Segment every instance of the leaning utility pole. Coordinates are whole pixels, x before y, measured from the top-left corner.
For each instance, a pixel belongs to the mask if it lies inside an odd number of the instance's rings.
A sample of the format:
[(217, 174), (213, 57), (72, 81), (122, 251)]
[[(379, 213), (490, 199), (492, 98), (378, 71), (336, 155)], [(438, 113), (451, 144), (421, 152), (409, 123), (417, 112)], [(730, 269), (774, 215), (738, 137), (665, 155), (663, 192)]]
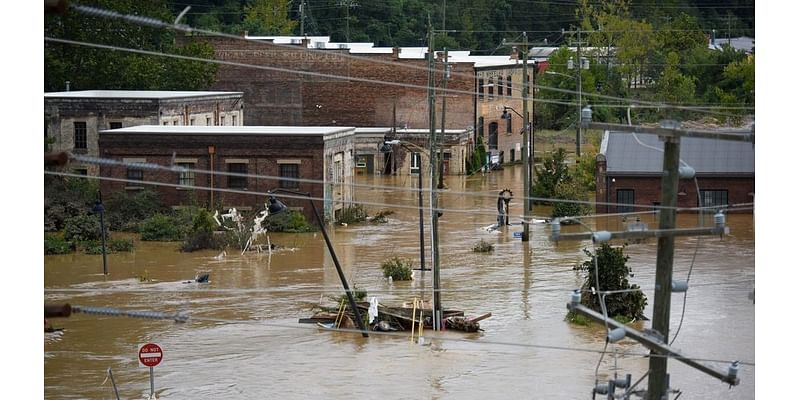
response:
[(437, 183), (438, 167), (437, 151), (435, 96), (435, 72), (434, 35), (429, 14), (428, 19), (429, 39), (428, 60), (428, 88), (429, 108), (430, 148), (429, 156), (430, 160), (431, 176), (431, 192), (430, 197), (431, 219), (431, 232), (432, 236), (431, 243), (432, 264), (433, 276), (433, 305), (432, 312), (433, 326), (434, 330), (441, 330), (441, 321), (442, 311), (440, 295), (440, 272), (438, 242), (438, 196), (435, 188)]

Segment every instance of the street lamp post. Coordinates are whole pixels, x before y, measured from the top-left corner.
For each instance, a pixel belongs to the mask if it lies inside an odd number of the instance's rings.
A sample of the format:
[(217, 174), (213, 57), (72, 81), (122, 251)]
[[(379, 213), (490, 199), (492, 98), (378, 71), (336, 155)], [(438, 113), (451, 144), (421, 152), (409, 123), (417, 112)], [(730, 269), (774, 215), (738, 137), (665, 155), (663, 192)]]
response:
[(93, 208), (93, 212), (98, 213), (100, 217), (101, 233), (101, 239), (103, 262), (103, 274), (108, 275), (107, 262), (106, 237), (106, 233), (104, 221), (104, 206), (102, 202), (102, 194), (98, 190), (98, 197)]
[[(523, 130), (522, 151), (524, 171), (523, 193), (524, 197), (523, 204), (523, 228), (522, 241), (529, 241), (529, 225), (531, 206), (531, 193), (532, 179), (531, 172), (532, 170), (531, 165), (533, 157), (532, 145), (534, 133), (531, 128), (532, 127), (527, 118), (527, 111), (522, 115), (511, 107), (504, 106), (502, 118), (510, 120), (511, 116), (509, 110), (523, 119)], [(527, 104), (527, 99), (523, 97), (523, 104)], [(528, 155), (528, 149), (531, 149), (529, 157)], [(528, 80), (524, 77), (524, 81)]]
[(356, 304), (351, 290), (344, 275), (340, 264), (323, 222), (314, 203), (310, 193), (295, 191), (281, 188), (277, 188), (267, 192), (270, 194), (268, 210), (270, 215), (279, 213), (288, 210), (288, 207), (275, 198), (274, 192), (282, 192), (305, 197), (311, 204), (316, 221), (321, 230), (329, 252), (336, 268), (337, 272), (347, 296), (349, 305), (355, 316), (356, 322), (364, 337), (368, 337), (368, 331), (361, 316), (361, 314)]
[(577, 87), (577, 109), (576, 132), (576, 161), (581, 156), (581, 152), (580, 148), (581, 144), (582, 128), (581, 123), (582, 97), (582, 78), (581, 69), (589, 70), (589, 60), (581, 57), (581, 45), (580, 36), (581, 32), (579, 28), (577, 32), (578, 37), (577, 48), (577, 53), (576, 55), (579, 65), (576, 66), (571, 56), (568, 62), (567, 66), (569, 70), (576, 69)]

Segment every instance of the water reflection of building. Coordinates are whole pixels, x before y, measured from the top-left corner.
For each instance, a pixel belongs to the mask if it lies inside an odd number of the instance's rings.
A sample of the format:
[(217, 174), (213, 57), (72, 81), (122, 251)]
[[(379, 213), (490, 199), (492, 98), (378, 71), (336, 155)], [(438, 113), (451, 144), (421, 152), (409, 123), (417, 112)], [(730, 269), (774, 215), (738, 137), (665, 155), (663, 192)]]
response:
[[(161, 125), (238, 126), (244, 124), (243, 92), (156, 91), (95, 90), (45, 93), (45, 107), (46, 135), (52, 142), (52, 151), (68, 151), (73, 153), (98, 156), (98, 133), (102, 130), (120, 128), (139, 125)], [(98, 166), (73, 164), (69, 168), (75, 172), (97, 176)]]
[[(597, 212), (625, 212), (646, 210), (633, 205), (653, 206), (661, 203), (661, 178), (663, 174), (663, 144), (656, 135), (623, 133), (606, 131), (596, 161), (596, 189)], [(694, 180), (680, 179), (678, 191), (678, 207), (725, 207), (730, 205), (752, 203), (755, 195), (755, 178), (754, 147), (752, 143), (686, 137), (681, 139), (680, 158), (685, 164), (694, 168), (699, 186), (699, 198)], [(605, 203), (616, 203), (615, 207)]]
[[(100, 156), (128, 163), (126, 167), (102, 165), (99, 172), (102, 176), (125, 180), (124, 182), (102, 181), (101, 187), (106, 194), (115, 191), (133, 192), (148, 187), (147, 182), (164, 183), (171, 186), (153, 186), (167, 206), (199, 204), (225, 209), (232, 207), (242, 210), (264, 209), (265, 197), (240, 192), (264, 193), (277, 187), (310, 193), (312, 197), (325, 199), (325, 218), (332, 219), (337, 211), (349, 205), (353, 199), (352, 189), (354, 128), (350, 127), (169, 126), (146, 125), (100, 131)], [(214, 173), (177, 172), (138, 168), (130, 163), (152, 163), (165, 166), (174, 164), (188, 169), (209, 171)], [(284, 203), (293, 208), (302, 209), (307, 218), (314, 219), (307, 200), (285, 198)], [(301, 182), (281, 178), (309, 179), (317, 182)], [(227, 191), (211, 191), (204, 188), (230, 189), (239, 193)], [(223, 175), (219, 173), (247, 174), (251, 176)], [(205, 189), (190, 189), (191, 185)]]

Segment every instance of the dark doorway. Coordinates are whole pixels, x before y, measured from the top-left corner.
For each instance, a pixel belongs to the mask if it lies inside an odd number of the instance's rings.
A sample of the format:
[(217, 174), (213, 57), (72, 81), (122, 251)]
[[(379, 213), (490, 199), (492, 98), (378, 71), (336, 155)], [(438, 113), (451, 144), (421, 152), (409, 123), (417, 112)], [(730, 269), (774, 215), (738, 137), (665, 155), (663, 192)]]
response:
[(489, 150), (497, 150), (498, 146), (498, 124), (497, 122), (493, 122), (489, 124)]

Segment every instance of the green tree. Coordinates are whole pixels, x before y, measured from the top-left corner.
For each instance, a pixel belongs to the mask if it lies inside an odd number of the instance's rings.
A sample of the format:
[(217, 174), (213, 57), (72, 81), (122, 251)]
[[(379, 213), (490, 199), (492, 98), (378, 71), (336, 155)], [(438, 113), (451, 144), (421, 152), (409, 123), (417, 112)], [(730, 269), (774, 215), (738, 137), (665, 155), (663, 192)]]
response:
[[(194, 90), (207, 88), (216, 71), (216, 65), (205, 63), (201, 66), (187, 61), (175, 62), (165, 57), (154, 56), (50, 42), (45, 42), (45, 91), (59, 91), (64, 89), (65, 81), (70, 81), (72, 90), (116, 89), (143, 90), (169, 89)], [(45, 36), (122, 47), (205, 57), (209, 54), (202, 46), (198, 45), (181, 48), (175, 44), (175, 34), (168, 30), (130, 23), (118, 19), (95, 17), (76, 12), (69, 12), (63, 15), (51, 14), (45, 15)], [(82, 5), (93, 6), (121, 13), (153, 18), (165, 21), (173, 21), (175, 17), (167, 7), (165, 0), (140, 1), (132, 0), (85, 0)], [(181, 87), (176, 87), (174, 81), (179, 75)]]
[[(551, 216), (554, 218), (560, 217), (585, 215), (591, 213), (591, 207), (587, 204), (582, 202), (587, 201), (586, 190), (574, 181), (571, 180), (558, 183), (555, 188), (554, 195), (555, 200)], [(567, 200), (565, 201), (557, 201), (559, 200)]]
[(243, 29), (247, 31), (252, 35), (291, 35), (298, 24), (297, 21), (289, 19), (289, 10), (291, 2), (286, 0), (250, 0), (244, 7), (244, 14)]
[(566, 160), (566, 151), (562, 148), (558, 148), (556, 152), (544, 158), (541, 167), (536, 167), (535, 172), (536, 179), (533, 189), (533, 193), (535, 197), (546, 198), (552, 198), (556, 197), (556, 188), (559, 184), (571, 182), (572, 178), (570, 174), (569, 169), (565, 162)]
[(596, 290), (608, 291), (617, 290), (632, 290), (626, 292), (607, 295), (605, 299), (605, 307), (609, 317), (622, 317), (628, 320), (644, 319), (644, 310), (647, 303), (647, 299), (643, 292), (635, 289), (641, 288), (637, 285), (629, 283), (628, 278), (632, 276), (631, 270), (626, 264), (629, 258), (624, 252), (624, 247), (612, 247), (604, 242), (594, 253), (584, 249), (584, 253), (591, 258), (574, 269), (587, 273), (581, 289), (582, 294), (581, 304), (598, 312), (602, 312), (599, 296), (592, 294)]

